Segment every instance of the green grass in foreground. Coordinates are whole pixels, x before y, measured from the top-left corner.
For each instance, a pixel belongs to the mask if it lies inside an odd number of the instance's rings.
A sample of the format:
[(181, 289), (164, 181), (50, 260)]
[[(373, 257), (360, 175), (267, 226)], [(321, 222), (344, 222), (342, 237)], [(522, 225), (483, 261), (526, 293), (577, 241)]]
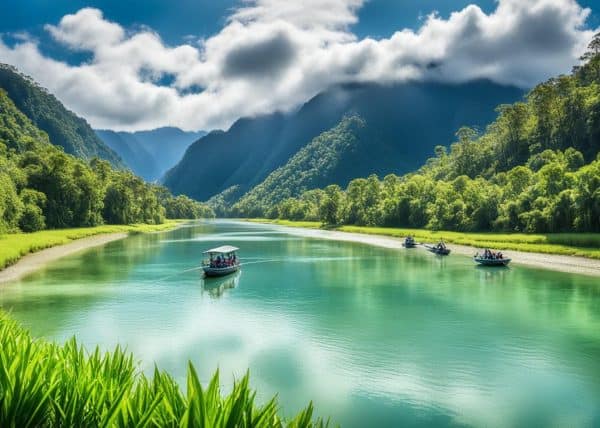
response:
[(89, 355), (73, 338), (63, 346), (34, 339), (4, 314), (0, 312), (0, 426), (25, 428), (32, 427), (210, 427), (318, 427), (326, 425), (320, 420), (313, 421), (313, 408), (311, 403), (293, 419), (286, 421), (278, 415), (278, 407), (275, 397), (262, 406), (256, 403), (255, 394), (249, 387), (247, 374), (234, 384), (232, 392), (225, 396), (221, 395), (219, 373), (215, 374), (207, 387), (202, 387), (192, 363), (188, 364), (187, 391), (183, 393), (172, 377), (156, 368), (151, 379), (142, 374), (131, 356), (118, 347), (112, 352), (102, 353), (97, 349)]
[(20, 233), (0, 235), (0, 270), (17, 262), (20, 258), (28, 254), (47, 248), (68, 243), (74, 240), (100, 234), (124, 232), (127, 233), (140, 233), (160, 231), (171, 229), (177, 226), (183, 220), (166, 220), (163, 224), (155, 225), (144, 224), (124, 225), (103, 225), (94, 227), (62, 229), (46, 230), (30, 233)]
[[(600, 233), (558, 233), (554, 234), (492, 233), (469, 233), (446, 231), (433, 231), (422, 229), (413, 229), (374, 227), (344, 225), (327, 229), (347, 232), (371, 234), (395, 237), (401, 238), (411, 234), (417, 241), (428, 242), (434, 242), (443, 238), (445, 242), (481, 248), (491, 248), (501, 250), (509, 250), (564, 255), (574, 255), (597, 259), (600, 259)], [(271, 223), (288, 226), (308, 228), (323, 228), (322, 223), (318, 222), (262, 219), (249, 219), (248, 221), (256, 222)]]

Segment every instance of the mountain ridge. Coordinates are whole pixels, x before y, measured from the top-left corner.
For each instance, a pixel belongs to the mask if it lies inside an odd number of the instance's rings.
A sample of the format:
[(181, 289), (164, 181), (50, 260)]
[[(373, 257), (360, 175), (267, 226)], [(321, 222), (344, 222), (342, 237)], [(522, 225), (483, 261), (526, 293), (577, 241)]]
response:
[(102, 141), (122, 157), (126, 164), (137, 174), (149, 181), (155, 181), (160, 180), (167, 170), (174, 166), (181, 158), (188, 146), (206, 134), (204, 131), (184, 131), (175, 127), (163, 127), (150, 130), (130, 132), (99, 129), (94, 131)]
[(66, 108), (57, 98), (31, 78), (21, 73), (15, 68), (9, 65), (0, 63), (0, 88), (4, 89), (9, 97), (20, 111), (31, 120), (34, 125), (48, 135), (50, 142), (54, 145), (63, 147), (64, 151), (82, 159), (89, 160), (96, 157), (109, 161), (112, 165), (118, 168), (125, 168), (123, 161), (118, 155), (98, 138), (86, 120)]
[[(314, 138), (338, 124), (345, 114), (357, 113), (366, 120), (370, 132), (380, 144), (389, 144), (407, 160), (396, 172), (400, 173), (417, 167), (432, 153), (435, 145), (450, 145), (457, 129), (464, 124), (483, 126), (492, 121), (495, 115), (494, 109), (499, 104), (517, 101), (525, 92), (517, 87), (501, 85), (483, 79), (463, 84), (447, 84), (431, 82), (410, 82), (398, 85), (358, 84), (336, 86), (314, 97), (294, 112), (285, 114), (280, 112), (249, 118), (241, 118), (226, 131), (211, 132), (190, 146), (179, 163), (166, 173), (164, 183), (174, 194), (184, 194), (199, 200), (206, 200), (233, 186), (240, 186), (240, 193), (244, 193), (263, 181), (269, 174), (286, 163), (289, 159)], [(438, 122), (435, 127), (431, 127), (427, 118), (433, 118)]]

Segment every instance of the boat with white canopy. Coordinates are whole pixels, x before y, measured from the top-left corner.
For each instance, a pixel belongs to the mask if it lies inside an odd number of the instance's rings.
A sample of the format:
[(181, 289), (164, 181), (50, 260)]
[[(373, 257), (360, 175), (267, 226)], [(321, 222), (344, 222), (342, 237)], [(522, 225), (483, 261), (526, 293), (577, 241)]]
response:
[(240, 263), (237, 254), (239, 248), (227, 245), (222, 246), (207, 250), (203, 254), (207, 257), (203, 260), (202, 267), (206, 277), (211, 277), (222, 276), (237, 272), (240, 268)]

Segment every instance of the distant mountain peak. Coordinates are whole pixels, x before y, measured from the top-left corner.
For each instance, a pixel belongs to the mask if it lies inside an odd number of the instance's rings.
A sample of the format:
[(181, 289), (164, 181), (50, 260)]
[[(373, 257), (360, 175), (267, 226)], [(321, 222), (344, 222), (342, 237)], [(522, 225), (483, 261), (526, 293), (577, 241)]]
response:
[(131, 132), (104, 130), (96, 130), (96, 134), (110, 147), (122, 157), (127, 165), (137, 174), (149, 181), (159, 181), (163, 175), (180, 160), (188, 146), (207, 133), (203, 131), (188, 132), (176, 127), (161, 127), (156, 129)]

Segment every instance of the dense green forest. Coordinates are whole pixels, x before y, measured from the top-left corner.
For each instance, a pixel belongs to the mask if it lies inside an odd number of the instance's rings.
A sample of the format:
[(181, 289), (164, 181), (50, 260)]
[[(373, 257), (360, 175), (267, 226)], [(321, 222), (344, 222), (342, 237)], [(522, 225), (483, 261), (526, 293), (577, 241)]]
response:
[[(585, 231), (600, 231), (600, 47), (600, 35), (597, 34), (582, 62), (571, 74), (551, 79), (535, 87), (522, 102), (498, 106), (498, 118), (481, 134), (477, 129), (463, 127), (456, 133), (457, 141), (448, 148), (441, 146), (436, 147), (435, 156), (416, 172), (402, 176), (391, 174), (381, 180), (375, 175), (350, 181), (346, 189), (334, 184), (321, 189), (309, 189), (318, 181), (313, 178), (315, 171), (330, 168), (326, 151), (312, 158), (301, 151), (285, 168), (276, 171), (254, 190), (247, 194), (226, 213), (235, 216), (263, 216), (296, 220), (320, 220), (329, 224), (379, 225), (466, 231), (483, 231), (488, 230), (538, 232)], [(349, 121), (359, 122), (360, 118), (348, 118), (327, 133), (327, 143), (335, 145), (337, 140), (353, 141), (347, 135)], [(283, 186), (291, 176), (293, 185)], [(274, 180), (286, 180), (274, 186)]]
[(322, 187), (335, 181), (335, 177), (348, 176), (347, 180), (353, 177), (361, 160), (360, 152), (357, 147), (368, 144), (368, 139), (364, 132), (365, 122), (358, 115), (346, 116), (335, 128), (321, 134), (297, 153), (283, 166), (274, 171), (260, 184), (244, 195), (235, 207), (239, 215), (246, 217), (255, 217), (261, 215), (265, 207), (271, 206), (286, 198), (301, 194), (304, 190)]
[(46, 133), (38, 129), (15, 105), (4, 90), (0, 89), (0, 233), (19, 231), (29, 232), (49, 228), (92, 226), (104, 223), (117, 224), (140, 223), (160, 223), (166, 218), (195, 218), (213, 216), (212, 210), (206, 206), (183, 196), (173, 197), (166, 188), (146, 183), (140, 178), (125, 170), (115, 170), (108, 161), (94, 158), (88, 162), (63, 152), (62, 148), (51, 144)]
[(120, 157), (101, 140), (85, 120), (68, 110), (64, 106), (56, 97), (40, 86), (31, 78), (22, 74), (12, 66), (0, 63), (0, 88), (5, 90), (8, 95), (20, 111), (26, 115), (36, 127), (45, 132), (51, 144), (63, 147), (65, 152), (86, 160), (96, 157), (109, 161), (114, 167), (121, 168), (126, 167)]

